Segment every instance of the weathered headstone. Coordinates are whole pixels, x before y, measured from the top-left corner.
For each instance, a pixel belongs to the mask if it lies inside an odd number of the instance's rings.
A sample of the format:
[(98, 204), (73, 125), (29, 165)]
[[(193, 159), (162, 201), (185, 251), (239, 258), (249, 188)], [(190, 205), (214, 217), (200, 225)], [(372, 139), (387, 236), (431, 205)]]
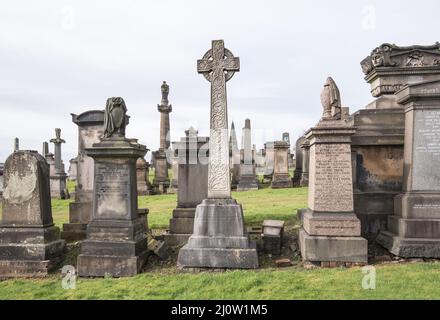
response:
[(137, 160), (136, 164), (137, 180), (137, 187), (138, 195), (142, 196), (146, 195), (150, 195), (153, 193), (151, 184), (149, 180), (149, 168), (150, 166), (148, 162), (142, 157)]
[(328, 77), (321, 95), (321, 99), (324, 111), (323, 116), (317, 125), (306, 132), (306, 137), (310, 142), (310, 167), (308, 203), (308, 209), (299, 211), (304, 227), (300, 230), (299, 237), (300, 247), (303, 260), (317, 262), (367, 263), (367, 241), (361, 237), (361, 227), (353, 209), (353, 195), (351, 151), (351, 136), (355, 133), (355, 128), (347, 124), (345, 120), (341, 118), (341, 102), (338, 89), (333, 80)]
[(251, 140), (251, 128), (250, 119), (246, 119), (242, 137), (243, 141), (243, 147), (241, 157), (240, 169), (239, 182), (237, 186), (237, 191), (258, 190), (258, 179), (255, 172), (255, 164)]
[(258, 258), (255, 244), (251, 242), (245, 230), (242, 207), (231, 197), (228, 137), (227, 102), (226, 97), (226, 83), (239, 68), (239, 60), (229, 50), (225, 48), (223, 40), (212, 41), (212, 48), (197, 63), (197, 69), (211, 84), (211, 108), (208, 177), (208, 197), (196, 209), (193, 235), (189, 238), (188, 242), (180, 251), (178, 257), (178, 266), (182, 267), (235, 268), (258, 268)]
[(87, 239), (82, 242), (81, 253), (78, 257), (78, 274), (85, 277), (122, 276), (130, 276), (138, 273), (146, 261), (148, 254), (145, 217), (139, 215), (138, 208), (136, 173), (136, 160), (145, 155), (147, 151), (146, 147), (137, 143), (132, 139), (125, 138), (126, 116), (127, 109), (123, 99), (119, 97), (108, 98), (104, 115), (104, 134), (100, 142), (85, 150), (87, 155), (94, 159), (94, 201), (92, 218), (87, 228)]
[(161, 104), (158, 105), (158, 110), (161, 114), (160, 121), (160, 145), (159, 149), (154, 154), (154, 163), (155, 173), (153, 182), (153, 186), (155, 190), (155, 193), (166, 193), (170, 183), (168, 172), (169, 165), (167, 161), (167, 153), (166, 153), (170, 146), (169, 135), (170, 129), (169, 114), (172, 110), (172, 105), (168, 102), (169, 86), (164, 80), (161, 87), (162, 97)]
[(440, 159), (440, 80), (430, 81), (407, 85), (396, 93), (397, 101), (405, 107), (405, 125), (404, 168), (403, 193), (394, 198), (394, 214), (388, 217), (388, 231), (382, 231), (376, 240), (395, 255), (407, 258), (440, 258), (440, 171), (439, 167)]
[(266, 253), (271, 254), (278, 255), (281, 253), (281, 249), (283, 240), (284, 228), (284, 221), (278, 220), (264, 220), (262, 228), (262, 236), (261, 234), (263, 245), (263, 249)]
[(234, 122), (232, 122), (231, 127), (231, 129), (229, 141), (229, 155), (230, 159), (231, 177), (231, 185), (232, 189), (236, 189), (239, 181), (240, 171), (240, 152), (237, 139)]
[(197, 205), (207, 198), (208, 182), (208, 137), (197, 137), (197, 131), (192, 128), (185, 131), (186, 136), (179, 141), (175, 143), (175, 150), (178, 156), (179, 172), (179, 187), (177, 191), (177, 206), (173, 211), (173, 216), (170, 222), (169, 233), (165, 235), (165, 242), (170, 246), (184, 245), (193, 232), (195, 214)]
[(302, 136), (297, 139), (297, 140), (295, 144), (295, 168), (293, 180), (293, 186), (296, 187), (301, 187), (300, 183), (302, 175), (303, 169), (303, 150), (304, 150), (301, 146), (306, 137)]
[(77, 157), (76, 157), (69, 160), (69, 161), (68, 180), (72, 181), (76, 181), (77, 179), (77, 169), (78, 161)]
[(0, 277), (11, 277), (20, 276), (33, 277), (44, 276), (50, 271), (56, 268), (62, 259), (65, 242), (60, 240), (59, 229), (53, 225), (50, 196), (49, 173), (48, 166), (44, 158), (35, 151), (21, 151), (17, 150), (9, 156), (5, 163), (4, 172), (4, 197), (2, 218), (0, 224)]
[(358, 129), (352, 138), (352, 148), (354, 164), (354, 201), (355, 211), (362, 224), (362, 234), (373, 242), (381, 230), (386, 230), (388, 216), (394, 212), (394, 197), (402, 192), (404, 164), (404, 147), (405, 113), (404, 106), (398, 103), (395, 93), (407, 84), (440, 79), (440, 45), (400, 47), (392, 44), (383, 44), (372, 51), (370, 55), (361, 62), (362, 69), (365, 75), (365, 79), (371, 86), (371, 93), (375, 100), (351, 116), (353, 125)]
[(274, 141), (274, 171), (272, 180), (271, 187), (275, 189), (278, 188), (290, 188), (293, 186), (292, 179), (289, 174), (288, 159), (289, 158), (288, 153), (290, 146), (286, 141)]
[(62, 143), (65, 143), (65, 140), (61, 139), (61, 129), (55, 128), (56, 137), (50, 140), (54, 145), (54, 161), (50, 171), (50, 183), (51, 197), (54, 198), (66, 199), (69, 198), (67, 187), (67, 174), (65, 173), (64, 166), (62, 159), (61, 147)]
[(274, 159), (275, 153), (274, 146), (274, 142), (266, 142), (264, 145), (265, 162), (264, 173), (263, 178), (265, 183), (271, 182), (273, 176), (274, 168)]
[(69, 204), (69, 223), (63, 224), (63, 230), (61, 234), (62, 238), (68, 241), (76, 241), (85, 239), (87, 225), (90, 221), (93, 209), (94, 172), (94, 159), (87, 155), (85, 149), (91, 147), (100, 141), (100, 137), (104, 134), (104, 111), (98, 110), (90, 110), (77, 115), (72, 113), (72, 122), (78, 126), (78, 144), (77, 167), (77, 178), (75, 190), (75, 201)]

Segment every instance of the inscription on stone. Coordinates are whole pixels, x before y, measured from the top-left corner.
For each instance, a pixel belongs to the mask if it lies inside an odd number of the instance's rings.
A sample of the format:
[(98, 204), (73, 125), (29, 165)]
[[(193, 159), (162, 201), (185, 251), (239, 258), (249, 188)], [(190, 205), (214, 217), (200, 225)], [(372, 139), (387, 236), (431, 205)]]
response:
[(351, 161), (351, 153), (349, 145), (325, 144), (318, 144), (314, 146), (315, 150), (315, 178), (313, 207), (312, 209), (316, 211), (333, 212), (349, 212), (353, 210), (352, 182)]
[(127, 215), (129, 211), (128, 204), (130, 188), (129, 183), (129, 172), (128, 167), (119, 165), (114, 163), (98, 163), (96, 166), (95, 184), (97, 196), (97, 212), (98, 216), (112, 216), (119, 215), (123, 216)]
[(425, 110), (421, 111), (415, 111), (414, 134), (413, 179), (412, 190), (440, 190), (440, 176), (436, 168), (440, 162), (440, 110)]

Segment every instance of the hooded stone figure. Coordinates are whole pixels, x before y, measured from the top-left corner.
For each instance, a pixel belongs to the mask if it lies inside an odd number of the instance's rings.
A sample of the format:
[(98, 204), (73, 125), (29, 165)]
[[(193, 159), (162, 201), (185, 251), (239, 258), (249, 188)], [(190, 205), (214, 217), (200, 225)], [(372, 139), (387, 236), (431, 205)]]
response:
[(339, 90), (336, 84), (332, 78), (328, 77), (324, 85), (324, 88), (321, 94), (321, 101), (323, 108), (323, 114), (322, 118), (325, 119), (341, 120), (341, 100)]
[(115, 133), (121, 137), (125, 136), (126, 116), (127, 109), (123, 98), (119, 97), (113, 97), (107, 99), (107, 101), (104, 116), (104, 137), (107, 138), (111, 137)]

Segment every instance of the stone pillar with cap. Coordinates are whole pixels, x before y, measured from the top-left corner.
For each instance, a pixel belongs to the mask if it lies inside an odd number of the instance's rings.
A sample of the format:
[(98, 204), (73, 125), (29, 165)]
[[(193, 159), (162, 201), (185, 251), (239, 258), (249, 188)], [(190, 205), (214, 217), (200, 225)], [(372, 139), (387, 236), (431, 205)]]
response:
[(61, 145), (66, 142), (61, 137), (61, 129), (56, 127), (55, 132), (56, 137), (49, 141), (54, 144), (54, 154), (53, 161), (50, 162), (50, 181), (51, 197), (54, 198), (67, 199), (70, 197), (67, 188), (67, 174), (65, 173), (64, 166), (62, 159)]
[(237, 191), (258, 190), (258, 179), (256, 175), (255, 168), (255, 164), (251, 140), (251, 126), (250, 119), (246, 119), (242, 137), (243, 143), (243, 148), (241, 156), (240, 170), (239, 181), (237, 187)]

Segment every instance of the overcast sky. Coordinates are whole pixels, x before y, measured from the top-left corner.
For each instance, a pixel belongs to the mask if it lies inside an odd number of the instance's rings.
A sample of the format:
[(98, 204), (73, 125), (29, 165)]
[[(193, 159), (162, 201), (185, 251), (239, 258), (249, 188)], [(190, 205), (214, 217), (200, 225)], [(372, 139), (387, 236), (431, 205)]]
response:
[(240, 58), (241, 69), (227, 84), (229, 120), (235, 122), (240, 137), (245, 118), (250, 118), (257, 148), (261, 148), (265, 141), (280, 139), (282, 132), (290, 132), (292, 142), (305, 130), (317, 122), (321, 114), (320, 93), (326, 77), (331, 75), (339, 86), (343, 105), (350, 107), (352, 112), (364, 107), (373, 99), (359, 64), (374, 48), (385, 42), (401, 45), (432, 44), (440, 40), (439, 1), (351, 1), (224, 0), (220, 1), (194, 0), (126, 1), (45, 1), (0, 1), (0, 146), (0, 163), (12, 152), (14, 137), (20, 137), (20, 148), (41, 151), (42, 142), (54, 137), (54, 128), (60, 127), (67, 143), (62, 147), (65, 165), (77, 153), (77, 128), (71, 121), (70, 113), (80, 113), (92, 109), (104, 109), (107, 97), (120, 96), (125, 99), (131, 119), (127, 131), (127, 137), (137, 138), (150, 149), (158, 149), (160, 116), (156, 108), (161, 99), (160, 86), (164, 79), (169, 83), (173, 111), (170, 115), (172, 140), (177, 140), (191, 124), (203, 135), (207, 135), (209, 127), (210, 84), (196, 72), (196, 63), (210, 47), (212, 39), (224, 39), (226, 47)]

